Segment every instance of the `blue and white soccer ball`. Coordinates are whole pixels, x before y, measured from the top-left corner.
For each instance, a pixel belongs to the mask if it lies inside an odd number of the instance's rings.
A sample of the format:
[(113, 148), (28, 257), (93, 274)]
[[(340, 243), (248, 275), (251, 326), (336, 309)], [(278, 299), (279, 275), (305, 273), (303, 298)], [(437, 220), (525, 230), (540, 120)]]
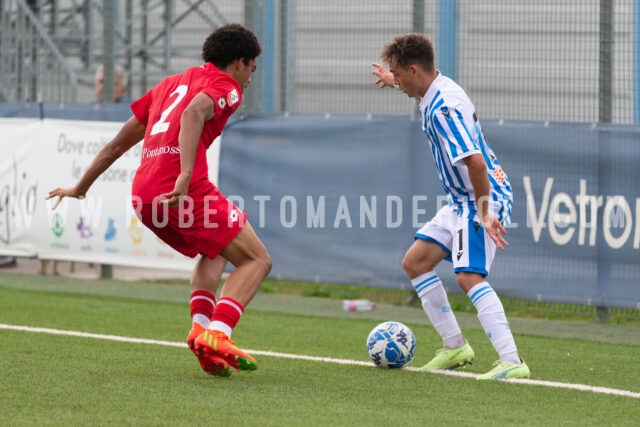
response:
[(401, 368), (411, 362), (414, 357), (416, 349), (416, 341), (413, 332), (405, 325), (399, 322), (393, 321), (387, 321), (376, 326), (370, 333), (367, 339), (367, 351), (370, 359), (376, 366), (381, 368), (396, 369)]

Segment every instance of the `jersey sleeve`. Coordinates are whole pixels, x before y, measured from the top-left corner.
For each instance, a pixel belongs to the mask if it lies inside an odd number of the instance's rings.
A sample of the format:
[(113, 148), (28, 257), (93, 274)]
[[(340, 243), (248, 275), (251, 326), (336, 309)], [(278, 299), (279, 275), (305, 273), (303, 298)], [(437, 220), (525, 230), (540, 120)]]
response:
[(206, 86), (202, 91), (210, 96), (215, 101), (215, 116), (228, 116), (235, 112), (241, 103), (241, 93), (238, 85), (236, 81), (229, 77), (227, 78), (218, 78), (211, 84)]
[(146, 125), (149, 119), (149, 114), (152, 101), (152, 91), (150, 91), (134, 102), (130, 106), (131, 110), (134, 115), (142, 124)]
[(449, 155), (452, 163), (456, 163), (468, 156), (480, 152), (480, 148), (477, 143), (473, 135), (475, 131), (473, 125), (460, 109), (444, 105), (432, 114), (432, 117), (438, 137), (443, 141)]

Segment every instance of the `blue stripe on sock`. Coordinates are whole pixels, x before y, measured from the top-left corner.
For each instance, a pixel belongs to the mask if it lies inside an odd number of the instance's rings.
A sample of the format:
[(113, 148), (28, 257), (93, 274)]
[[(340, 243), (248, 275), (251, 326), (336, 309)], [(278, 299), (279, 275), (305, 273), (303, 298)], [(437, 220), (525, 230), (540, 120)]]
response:
[(495, 291), (490, 287), (492, 286), (484, 286), (473, 293), (470, 297), (471, 300), (474, 305), (484, 296)]
[(413, 286), (418, 294), (419, 295), (429, 287), (439, 282), (440, 282), (438, 275), (434, 275)]

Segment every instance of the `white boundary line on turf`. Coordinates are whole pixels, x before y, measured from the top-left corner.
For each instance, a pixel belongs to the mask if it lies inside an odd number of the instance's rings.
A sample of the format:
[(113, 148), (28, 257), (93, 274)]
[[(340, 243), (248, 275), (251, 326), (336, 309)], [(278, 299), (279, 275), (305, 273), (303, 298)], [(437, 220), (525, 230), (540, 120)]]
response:
[[(64, 330), (2, 324), (0, 322), (0, 329), (15, 330), (19, 331), (88, 338), (143, 344), (157, 345), (175, 347), (187, 347), (186, 343), (147, 339), (135, 338), (113, 335), (98, 334)], [(640, 392), (635, 392), (604, 387), (539, 380), (525, 379), (508, 379), (503, 382), (568, 389), (635, 398), (640, 400)], [(256, 355), (330, 363), (371, 367), (375, 366), (370, 362), (345, 359), (301, 355), (255, 350), (245, 350), (249, 353)], [(464, 377), (475, 378), (479, 375), (467, 372), (438, 370), (430, 373)], [(404, 370), (417, 372), (417, 368), (407, 366)]]

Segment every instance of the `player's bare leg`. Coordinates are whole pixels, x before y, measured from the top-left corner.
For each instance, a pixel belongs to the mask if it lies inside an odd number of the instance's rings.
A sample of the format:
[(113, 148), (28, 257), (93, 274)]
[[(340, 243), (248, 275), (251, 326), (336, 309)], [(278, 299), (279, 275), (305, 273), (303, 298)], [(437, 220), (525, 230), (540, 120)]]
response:
[(243, 313), (245, 307), (254, 297), (260, 285), (271, 269), (271, 259), (266, 249), (255, 233), (248, 221), (243, 228), (227, 247), (220, 254), (236, 267), (226, 280), (224, 284), (209, 327), (198, 337), (194, 343), (196, 350), (211, 357), (217, 357), (223, 359), (229, 366), (238, 370), (250, 371), (257, 369), (257, 361), (234, 345), (230, 338), (232, 332)]
[(456, 274), (456, 279), (459, 286), (465, 293), (468, 293), (471, 288), (480, 283), (485, 281), (484, 277), (478, 273), (464, 272), (460, 272)]
[(443, 340), (443, 348), (437, 351), (435, 357), (419, 370), (424, 371), (429, 371), (437, 369), (453, 369), (471, 362), (474, 357), (473, 351), (469, 345), (464, 339), (456, 319), (450, 308), (447, 295), (441, 281), (435, 272), (435, 268), (448, 254), (445, 250), (435, 243), (418, 238), (407, 252), (403, 261), (403, 268), (411, 280), (416, 292), (421, 300), (423, 308), (430, 321)]
[(231, 370), (227, 362), (221, 358), (214, 356), (208, 355), (201, 351), (196, 350), (194, 342), (209, 326), (212, 317), (216, 302), (215, 296), (225, 267), (228, 261), (221, 256), (217, 257), (213, 260), (203, 255), (201, 256), (193, 270), (190, 283), (191, 291), (190, 307), (192, 318), (192, 327), (187, 338), (187, 344), (196, 356), (203, 370), (211, 375), (218, 376), (230, 376)]
[(262, 243), (249, 223), (247, 222), (243, 228), (227, 247), (220, 254), (236, 267), (236, 268), (229, 276), (225, 282), (221, 292), (221, 297), (227, 297), (232, 298), (244, 306), (248, 304), (255, 295), (260, 285), (270, 271), (272, 263), (269, 255), (265, 247)]
[(215, 295), (219, 286), (220, 281), (228, 260), (221, 256), (219, 256), (212, 260), (205, 256), (201, 256), (193, 270), (191, 277), (190, 284), (191, 291), (205, 290)]
[(440, 262), (446, 258), (447, 254), (441, 247), (434, 243), (421, 239), (417, 239), (406, 253), (402, 263), (403, 268), (410, 279), (413, 279), (427, 272), (432, 271)]

